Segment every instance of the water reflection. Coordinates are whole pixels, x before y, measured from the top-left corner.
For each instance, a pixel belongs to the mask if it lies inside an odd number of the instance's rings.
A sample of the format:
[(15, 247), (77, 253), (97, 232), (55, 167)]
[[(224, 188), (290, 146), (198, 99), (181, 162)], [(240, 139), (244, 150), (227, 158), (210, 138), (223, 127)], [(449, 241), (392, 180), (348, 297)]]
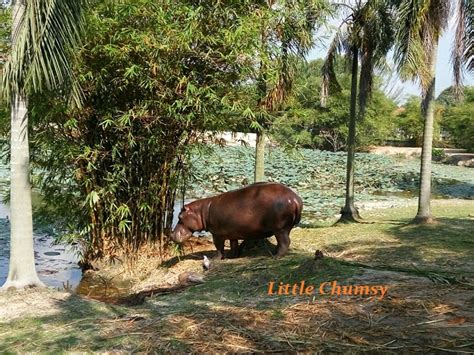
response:
[[(55, 239), (51, 236), (43, 233), (34, 233), (35, 264), (39, 279), (48, 286), (58, 288), (62, 288), (66, 286), (72, 289), (77, 289), (77, 293), (97, 295), (103, 292), (108, 293), (113, 292), (113, 287), (103, 285), (102, 281), (99, 281), (85, 277), (81, 282), (82, 272), (78, 265), (78, 256), (72, 246), (62, 245), (53, 245)], [(6, 205), (0, 203), (0, 286), (4, 283), (8, 275), (10, 231), (9, 210)], [(182, 202), (177, 202), (175, 206), (174, 220), (173, 225), (177, 224), (177, 216), (182, 206)]]
[[(78, 284), (82, 276), (81, 271), (77, 263), (78, 259), (71, 247), (60, 245), (52, 245), (54, 241), (54, 237), (44, 234), (34, 234), (35, 264), (39, 278), (48, 286), (62, 288), (65, 286), (74, 287)], [(10, 228), (10, 224), (8, 218), (0, 218), (0, 286), (4, 283), (8, 275)]]

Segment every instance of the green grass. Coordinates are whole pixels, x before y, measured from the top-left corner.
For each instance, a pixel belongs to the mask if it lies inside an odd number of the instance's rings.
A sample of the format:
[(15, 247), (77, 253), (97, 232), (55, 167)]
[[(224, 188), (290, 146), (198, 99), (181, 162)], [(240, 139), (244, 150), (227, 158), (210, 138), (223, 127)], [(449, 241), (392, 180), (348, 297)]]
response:
[(429, 225), (413, 225), (409, 224), (416, 212), (416, 206), (409, 207), (379, 210), (364, 214), (368, 223), (374, 221), (375, 223), (344, 225), (329, 228), (303, 229), (295, 231), (292, 239), (293, 247), (300, 249), (305, 249), (314, 245), (332, 255), (339, 255), (343, 258), (347, 258), (374, 264), (386, 264), (390, 263), (405, 267), (415, 265), (421, 268), (434, 268), (456, 273), (472, 272), (474, 259), (474, 201), (437, 201), (432, 202), (433, 215), (437, 217), (437, 223)]
[[(363, 273), (365, 269), (349, 263), (356, 262), (377, 266), (418, 270), (428, 270), (473, 280), (474, 274), (474, 201), (433, 201), (433, 212), (439, 222), (433, 225), (407, 225), (416, 212), (415, 207), (380, 210), (364, 214), (365, 219), (374, 223), (320, 227), (295, 229), (291, 236), (291, 251), (285, 258), (274, 260), (262, 252), (258, 255), (219, 262), (207, 277), (204, 284), (191, 287), (180, 293), (163, 295), (150, 299), (142, 306), (126, 308), (93, 302), (74, 296), (57, 304), (60, 311), (53, 315), (22, 319), (0, 324), (0, 353), (37, 352), (55, 353), (67, 351), (132, 351), (183, 352), (203, 350), (195, 345), (197, 340), (189, 335), (197, 332), (211, 343), (222, 331), (252, 340), (253, 347), (260, 349), (282, 349), (291, 350), (285, 342), (297, 347), (306, 344), (300, 339), (311, 339), (311, 332), (299, 336), (287, 334), (288, 339), (268, 328), (264, 336), (257, 339), (257, 335), (245, 328), (257, 321), (274, 326), (288, 322), (287, 309), (296, 303), (309, 304), (315, 300), (308, 296), (267, 296), (269, 281), (298, 282), (302, 280), (317, 285), (324, 281), (341, 280), (341, 284)], [(317, 263), (312, 262), (314, 252), (317, 248), (325, 253), (325, 257)], [(332, 314), (328, 304), (321, 303), (318, 309)], [(207, 323), (216, 324), (212, 331), (207, 330)], [(235, 339), (222, 337), (219, 341), (224, 343)], [(318, 294), (318, 302), (325, 301)], [(354, 322), (347, 315), (347, 322)], [(262, 341), (267, 347), (261, 348)]]

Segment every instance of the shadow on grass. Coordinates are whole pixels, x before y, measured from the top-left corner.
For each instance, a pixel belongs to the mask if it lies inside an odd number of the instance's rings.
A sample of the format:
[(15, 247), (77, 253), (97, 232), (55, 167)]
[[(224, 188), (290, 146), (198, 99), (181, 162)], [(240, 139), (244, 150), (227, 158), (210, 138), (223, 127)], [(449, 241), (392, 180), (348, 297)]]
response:
[[(97, 351), (103, 348), (103, 344), (109, 344), (111, 348), (119, 342), (108, 340), (103, 331), (103, 319), (112, 320), (125, 315), (118, 308), (106, 305), (102, 303), (83, 299), (73, 295), (64, 300), (56, 300), (53, 304), (47, 303), (57, 309), (50, 315), (32, 318), (28, 317), (13, 320), (8, 323), (0, 323), (0, 353), (16, 353), (44, 351), (52, 353), (77, 349), (86, 349), (92, 351)], [(28, 300), (28, 291), (24, 291), (26, 300)], [(50, 297), (49, 293), (43, 297)]]
[(420, 225), (407, 225), (395, 226), (389, 229), (389, 232), (397, 238), (402, 243), (402, 247), (396, 248), (401, 252), (402, 250), (405, 257), (413, 257), (412, 262), (422, 262), (427, 259), (430, 259), (432, 263), (441, 266), (446, 266), (451, 269), (450, 264), (458, 266), (466, 262), (472, 262), (474, 259), (474, 220), (465, 218), (455, 218), (439, 217), (434, 224)]
[[(271, 280), (291, 284), (305, 280), (307, 284), (318, 285), (322, 282), (337, 280), (342, 282), (362, 272), (360, 268), (345, 265), (338, 260), (328, 257), (314, 262), (311, 254), (292, 251), (287, 257), (276, 260), (264, 256), (246, 257), (218, 262), (215, 270), (211, 271), (204, 284), (194, 286), (179, 294), (165, 295), (151, 299), (143, 306), (130, 308), (106, 305), (98, 302), (92, 302), (73, 296), (54, 305), (60, 310), (57, 314), (31, 319), (15, 320), (6, 325), (0, 324), (0, 353), (16, 353), (44, 351), (51, 353), (70, 351), (88, 351), (181, 353), (256, 352), (336, 351), (340, 352), (398, 350), (429, 351), (430, 347), (424, 344), (438, 345), (430, 327), (431, 319), (419, 304), (423, 317), (414, 319), (414, 303), (407, 307), (398, 304), (399, 300), (387, 298), (381, 302), (359, 298), (331, 298), (320, 296), (268, 296), (268, 285)], [(418, 323), (423, 323), (416, 328), (416, 340), (405, 334), (405, 327)], [(458, 333), (458, 341), (449, 346), (466, 344)]]
[[(248, 256), (252, 257), (265, 256), (272, 258), (276, 248), (276, 241), (274, 237), (271, 237), (266, 239), (251, 240), (252, 243), (247, 243), (250, 241), (239, 241), (239, 251), (240, 255), (236, 258), (232, 257), (230, 254), (230, 250), (229, 246), (226, 246), (225, 253), (225, 259), (235, 259)], [(211, 259), (215, 258), (217, 254), (214, 244), (208, 244), (208, 250), (204, 250), (193, 252), (193, 251), (186, 253), (188, 254), (173, 257), (163, 262), (160, 266), (166, 267), (168, 268), (173, 266), (184, 260), (203, 260), (204, 255)]]
[(217, 251), (215, 250), (206, 250), (202, 251), (199, 251), (193, 252), (183, 255), (173, 257), (163, 262), (160, 266), (164, 267), (169, 268), (174, 266), (180, 262), (186, 260), (203, 260), (204, 255), (211, 259), (212, 258), (213, 258), (217, 255)]
[[(192, 287), (181, 293), (156, 297), (153, 301), (159, 305), (148, 304), (133, 308), (109, 305), (72, 296), (64, 300), (56, 300), (54, 306), (59, 311), (51, 315), (14, 320), (7, 324), (0, 323), (0, 353), (42, 351), (53, 353), (68, 351), (93, 351), (196, 352), (205, 351), (202, 345), (208, 343), (213, 351), (257, 351), (272, 350), (286, 351), (307, 347), (306, 343), (283, 337), (277, 329), (261, 332), (252, 313), (259, 312), (262, 322), (280, 318), (282, 309), (294, 302), (294, 297), (271, 297), (267, 296), (268, 282), (273, 281), (292, 283), (303, 281), (314, 284), (338, 278), (342, 279), (357, 272), (354, 268), (342, 265), (330, 258), (314, 264), (309, 255), (293, 254), (288, 258), (277, 260), (266, 257), (247, 257), (219, 262), (216, 268), (206, 279), (206, 283)], [(201, 334), (201, 328), (205, 328), (208, 333)], [(302, 301), (310, 299), (308, 295)]]
[(472, 274), (473, 270), (474, 250), (474, 220), (467, 218), (455, 218), (441, 217), (437, 219), (437, 223), (425, 225), (413, 225), (408, 223), (412, 220), (407, 218), (398, 220), (382, 221), (373, 225), (352, 225), (343, 230), (344, 235), (325, 242), (328, 250), (333, 253), (341, 253), (343, 258), (354, 258), (358, 261), (362, 261), (369, 264), (379, 264), (432, 269), (453, 273), (466, 274)]

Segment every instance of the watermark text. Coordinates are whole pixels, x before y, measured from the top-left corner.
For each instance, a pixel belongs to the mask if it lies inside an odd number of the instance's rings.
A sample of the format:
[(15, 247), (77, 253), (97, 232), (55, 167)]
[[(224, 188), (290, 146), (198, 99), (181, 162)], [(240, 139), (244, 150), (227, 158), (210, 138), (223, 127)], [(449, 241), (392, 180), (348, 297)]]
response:
[(305, 280), (292, 284), (273, 281), (269, 281), (267, 295), (276, 295), (280, 296), (284, 295), (291, 296), (304, 295), (311, 296), (316, 294), (338, 296), (372, 296), (382, 300), (388, 292), (388, 285), (346, 285), (340, 284), (336, 281), (331, 281), (323, 282), (318, 285), (307, 284)]

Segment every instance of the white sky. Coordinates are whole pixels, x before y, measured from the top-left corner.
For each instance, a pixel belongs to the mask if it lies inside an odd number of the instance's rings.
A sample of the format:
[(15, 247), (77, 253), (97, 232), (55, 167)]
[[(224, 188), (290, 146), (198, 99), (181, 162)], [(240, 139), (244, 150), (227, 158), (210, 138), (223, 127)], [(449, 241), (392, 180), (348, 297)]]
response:
[[(445, 89), (452, 85), (453, 79), (451, 59), (451, 47), (454, 40), (454, 30), (451, 25), (441, 38), (439, 44), (437, 63), (436, 92), (436, 96)], [(420, 88), (416, 83), (408, 82), (403, 82), (399, 79), (397, 79), (395, 85), (401, 88), (403, 93), (401, 100), (402, 102), (409, 95), (420, 95)], [(322, 44), (310, 52), (307, 59), (310, 60), (325, 57), (326, 48), (324, 48), (330, 40), (324, 39)], [(470, 86), (474, 85), (474, 75), (472, 74), (465, 74), (464, 79), (464, 83), (466, 86)]]

